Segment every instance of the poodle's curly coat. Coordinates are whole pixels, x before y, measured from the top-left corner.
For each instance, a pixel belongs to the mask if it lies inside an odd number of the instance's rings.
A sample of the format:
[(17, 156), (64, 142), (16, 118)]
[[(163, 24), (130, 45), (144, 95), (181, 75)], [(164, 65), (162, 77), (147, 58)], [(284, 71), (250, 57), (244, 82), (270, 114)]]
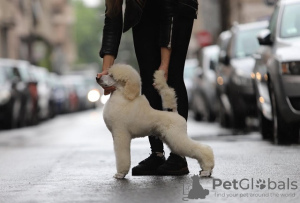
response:
[(141, 81), (139, 73), (129, 65), (115, 64), (109, 70), (109, 74), (113, 79), (117, 81), (116, 85), (116, 89), (111, 95), (109, 100), (105, 105), (103, 114), (104, 120), (113, 137), (114, 143), (114, 149), (116, 158), (117, 172), (114, 177), (117, 178), (124, 178), (130, 169), (130, 147), (131, 139), (139, 137), (144, 137), (148, 135), (156, 135), (169, 147), (171, 151), (182, 156), (186, 156), (198, 160), (202, 171), (201, 176), (210, 176), (214, 165), (214, 159), (213, 150), (208, 146), (192, 140), (187, 135), (187, 125), (186, 121), (183, 117), (176, 113), (177, 108), (175, 91), (169, 88), (165, 80), (163, 71), (156, 71), (154, 75), (154, 85), (162, 97), (163, 107), (172, 109), (174, 112), (159, 111), (152, 108), (145, 96), (140, 94), (141, 90)]

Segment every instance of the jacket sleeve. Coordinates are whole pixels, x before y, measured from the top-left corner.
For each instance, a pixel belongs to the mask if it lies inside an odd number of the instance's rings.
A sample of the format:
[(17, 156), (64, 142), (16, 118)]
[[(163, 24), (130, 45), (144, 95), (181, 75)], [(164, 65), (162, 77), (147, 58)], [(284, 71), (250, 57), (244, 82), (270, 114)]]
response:
[(172, 34), (173, 22), (174, 10), (174, 6), (175, 0), (160, 0), (160, 15), (161, 19), (160, 24), (160, 37), (159, 42), (161, 47), (164, 47), (171, 48)]
[(119, 14), (115, 15), (116, 16), (111, 17), (106, 14), (105, 15), (105, 19), (103, 31), (102, 46), (99, 54), (102, 59), (105, 55), (113, 55), (116, 59), (117, 57), (118, 51), (122, 33), (123, 20), (122, 11), (120, 11)]

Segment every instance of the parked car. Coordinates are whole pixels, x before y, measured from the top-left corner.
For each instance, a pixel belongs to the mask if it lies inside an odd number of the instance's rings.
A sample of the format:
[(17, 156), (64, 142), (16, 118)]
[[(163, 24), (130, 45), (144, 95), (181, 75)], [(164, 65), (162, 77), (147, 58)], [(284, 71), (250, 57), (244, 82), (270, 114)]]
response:
[(68, 112), (69, 98), (67, 97), (69, 97), (67, 89), (63, 84), (61, 80), (61, 76), (60, 76), (55, 73), (50, 73), (49, 78), (49, 80), (51, 88), (51, 98), (53, 98), (54, 111), (54, 115), (66, 113)]
[(194, 114), (195, 120), (200, 120), (204, 117), (207, 120), (211, 122), (215, 120), (218, 108), (216, 97), (216, 76), (215, 71), (218, 60), (219, 50), (221, 49), (216, 45), (204, 47), (200, 53), (200, 60), (199, 62), (200, 66), (195, 72), (193, 79), (193, 85), (191, 93), (192, 94), (191, 99), (191, 108)]
[(191, 97), (193, 82), (193, 76), (195, 72), (199, 65), (199, 63), (198, 59), (194, 58), (190, 58), (192, 59), (186, 59), (184, 67), (184, 81), (186, 88), (188, 97), (189, 107), (190, 109), (191, 107)]
[(88, 94), (89, 90), (90, 90), (88, 85), (86, 82), (85, 76), (77, 75), (65, 75), (65, 80), (68, 80), (69, 82), (73, 87), (76, 95), (78, 99), (78, 110), (85, 110), (91, 108), (91, 103), (88, 99)]
[(32, 68), (36, 79), (38, 83), (37, 87), (38, 93), (38, 104), (39, 110), (38, 115), (40, 120), (44, 120), (50, 118), (51, 113), (52, 109), (51, 102), (52, 102), (51, 87), (49, 83), (49, 72), (46, 68), (35, 66), (30, 67)]
[(36, 82), (32, 81), (29, 72), (30, 64), (26, 61), (6, 59), (0, 59), (0, 64), (2, 71), (3, 82), (3, 86), (1, 86), (2, 91), (2, 97), (6, 97), (7, 102), (2, 101), (2, 107), (1, 114), (2, 120), (4, 117), (3, 123), (4, 127), (8, 128), (21, 127), (31, 123), (34, 112), (34, 99), (35, 95)]
[(39, 111), (38, 100), (38, 83), (35, 77), (35, 76), (34, 72), (32, 68), (28, 68), (29, 78), (30, 76), (30, 81), (28, 84), (29, 90), (32, 100), (32, 106), (31, 115), (27, 115), (29, 116), (29, 120), (28, 124), (30, 125), (34, 125), (38, 124), (39, 120), (39, 116), (38, 115)]
[[(221, 103), (221, 108), (224, 108), (225, 115), (221, 115), (229, 118), (230, 126), (241, 129), (245, 127), (247, 116), (255, 116), (256, 110), (256, 103), (253, 82), (251, 79), (251, 74), (253, 70), (255, 62), (252, 56), (259, 47), (258, 41), (256, 37), (259, 32), (267, 27), (268, 23), (264, 21), (262, 22), (258, 22), (240, 25), (234, 25), (230, 31), (232, 36), (230, 39), (225, 55), (221, 55), (220, 59), (219, 59), (222, 64), (217, 72), (218, 92), (219, 100)], [(227, 118), (222, 118), (219, 120), (223, 120)]]
[(8, 67), (7, 67), (1, 63), (0, 64), (0, 122), (1, 128), (12, 128), (17, 127), (18, 123), (20, 123), (20, 117), (22, 101), (22, 92), (17, 89), (17, 82), (14, 82), (8, 75)]
[[(225, 92), (224, 80), (229, 79), (227, 78), (223, 78), (220, 76), (217, 77), (217, 75), (221, 75), (218, 73), (223, 70), (224, 64), (219, 62), (216, 68), (216, 81), (217, 82), (216, 89), (217, 101), (219, 112), (217, 116), (218, 116), (220, 125), (223, 127), (229, 127), (230, 125), (230, 120), (228, 115), (230, 115), (230, 109), (228, 105), (228, 98), (223, 95), (222, 92)], [(217, 41), (217, 45), (218, 45), (220, 50), (219, 52), (219, 60), (221, 59), (220, 58), (224, 58), (226, 56), (226, 52), (229, 44), (229, 42), (232, 36), (232, 33), (228, 30), (221, 33)], [(229, 82), (225, 81), (226, 85)], [(223, 106), (225, 105), (226, 107)]]
[(254, 55), (256, 59), (256, 63), (253, 74), (254, 81), (254, 86), (256, 90), (256, 98), (260, 121), (260, 127), (263, 138), (271, 138), (277, 144), (297, 142), (299, 138), (300, 116), (300, 28), (300, 0), (292, 0), (288, 1), (279, 1), (270, 20), (269, 28), (259, 32), (258, 39), (261, 46), (258, 52)]
[(76, 88), (73, 81), (70, 76), (66, 75), (64, 75), (60, 77), (61, 79), (61, 81), (66, 91), (67, 95), (68, 106), (66, 114), (67, 113), (69, 113), (78, 111), (79, 109), (80, 104), (79, 103), (79, 99), (76, 90)]

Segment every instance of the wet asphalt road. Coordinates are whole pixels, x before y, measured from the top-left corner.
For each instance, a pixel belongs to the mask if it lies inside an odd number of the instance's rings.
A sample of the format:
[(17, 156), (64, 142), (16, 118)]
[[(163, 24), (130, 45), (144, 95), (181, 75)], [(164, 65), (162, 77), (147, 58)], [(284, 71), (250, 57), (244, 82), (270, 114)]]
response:
[[(189, 135), (194, 139), (210, 145), (214, 148), (216, 166), (212, 178), (201, 178), (200, 183), (204, 189), (208, 190), (209, 194), (200, 199), (188, 199), (188, 193), (194, 188), (201, 190), (195, 180), (193, 187), (192, 175), (198, 174), (199, 168), (195, 160), (187, 159), (190, 171), (190, 175), (179, 177), (134, 177), (129, 174), (125, 180), (116, 180), (112, 178), (115, 172), (115, 166), (112, 139), (102, 120), (102, 109), (60, 116), (52, 120), (44, 122), (38, 126), (8, 131), (0, 131), (0, 203), (21, 202), (35, 203), (60, 202), (105, 202), (114, 203), (122, 202), (126, 203), (178, 202), (229, 202), (300, 202), (300, 145), (284, 146), (275, 146), (266, 141), (262, 141), (258, 132), (235, 135), (229, 130), (221, 129), (217, 124), (197, 123), (190, 119), (188, 126)], [(131, 149), (132, 153), (132, 167), (148, 156), (150, 152), (147, 138), (133, 140)], [(170, 154), (167, 148), (165, 154)]]

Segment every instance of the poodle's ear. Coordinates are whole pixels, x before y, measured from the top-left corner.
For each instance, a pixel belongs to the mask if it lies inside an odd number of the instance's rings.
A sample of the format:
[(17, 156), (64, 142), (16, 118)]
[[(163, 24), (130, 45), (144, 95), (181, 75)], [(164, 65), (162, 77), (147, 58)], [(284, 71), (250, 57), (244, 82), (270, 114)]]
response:
[(126, 98), (130, 100), (132, 100), (139, 96), (140, 94), (140, 83), (141, 85), (140, 81), (127, 80), (125, 85), (123, 93)]
[(141, 81), (139, 73), (133, 68), (131, 66), (122, 64), (115, 64), (117, 65), (113, 65), (109, 70), (109, 72), (116, 81), (120, 81), (125, 83), (123, 91), (124, 97), (130, 100), (132, 100), (136, 98), (136, 97), (140, 95)]

